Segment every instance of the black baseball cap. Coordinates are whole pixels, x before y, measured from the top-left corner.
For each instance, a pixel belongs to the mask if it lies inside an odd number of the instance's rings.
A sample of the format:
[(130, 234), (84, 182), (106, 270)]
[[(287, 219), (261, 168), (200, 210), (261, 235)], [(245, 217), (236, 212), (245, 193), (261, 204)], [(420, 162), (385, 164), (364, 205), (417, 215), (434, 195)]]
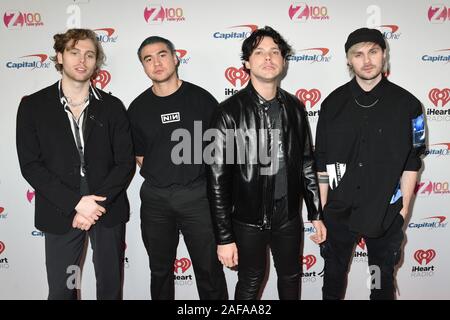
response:
[(361, 42), (372, 42), (378, 44), (382, 49), (386, 49), (386, 43), (384, 38), (382, 34), (379, 30), (375, 29), (365, 28), (360, 28), (350, 33), (345, 44), (345, 52), (347, 53), (350, 48), (354, 45)]

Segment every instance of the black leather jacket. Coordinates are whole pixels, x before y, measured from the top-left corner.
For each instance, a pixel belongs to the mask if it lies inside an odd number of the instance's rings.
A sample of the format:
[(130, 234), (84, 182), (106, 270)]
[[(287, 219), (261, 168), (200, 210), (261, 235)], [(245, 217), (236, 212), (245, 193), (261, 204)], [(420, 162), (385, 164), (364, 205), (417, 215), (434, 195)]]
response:
[[(274, 201), (273, 197), (275, 176), (261, 174), (261, 165), (259, 161), (252, 165), (247, 161), (243, 164), (236, 164), (237, 150), (234, 139), (234, 160), (230, 164), (227, 158), (227, 152), (231, 152), (225, 137), (226, 131), (235, 130), (267, 129), (269, 123), (266, 111), (260, 105), (260, 100), (251, 82), (246, 87), (220, 104), (210, 127), (218, 129), (218, 138), (215, 145), (224, 152), (216, 153), (216, 162), (207, 166), (208, 197), (210, 202), (213, 224), (218, 244), (226, 244), (235, 242), (231, 220), (264, 229), (270, 229)], [(278, 87), (277, 97), (281, 107), (282, 135), (288, 186), (288, 216), (290, 220), (299, 215), (301, 200), (305, 200), (309, 220), (322, 220), (322, 213), (311, 142), (311, 136), (303, 104), (294, 96)], [(271, 130), (263, 130), (263, 134), (258, 136), (258, 146), (264, 145), (271, 146)], [(246, 143), (246, 153), (250, 151)]]

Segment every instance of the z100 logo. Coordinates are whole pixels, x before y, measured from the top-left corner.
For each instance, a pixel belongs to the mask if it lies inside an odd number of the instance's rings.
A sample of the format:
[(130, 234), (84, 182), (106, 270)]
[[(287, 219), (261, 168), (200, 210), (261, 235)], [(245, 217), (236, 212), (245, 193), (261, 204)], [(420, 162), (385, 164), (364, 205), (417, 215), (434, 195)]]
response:
[(184, 14), (182, 8), (165, 8), (158, 4), (151, 4), (144, 9), (144, 18), (148, 24), (160, 24), (164, 22), (164, 20), (168, 21), (177, 22), (185, 20)]
[(34, 26), (36, 27), (44, 25), (40, 13), (33, 12), (29, 12), (23, 13), (19, 11), (5, 11), (3, 18), (4, 25), (9, 29), (16, 29), (21, 28), (25, 25), (26, 26)]
[(449, 184), (447, 181), (441, 182), (435, 182), (430, 181), (426, 182), (421, 182), (416, 185), (415, 192), (418, 196), (422, 196), (426, 195), (430, 196), (432, 194), (449, 194), (450, 192), (449, 188)]
[(436, 256), (436, 251), (432, 249), (430, 249), (424, 250), (420, 249), (415, 252), (413, 256), (415, 260), (419, 263), (419, 266), (413, 266), (412, 269), (411, 277), (430, 277), (434, 275), (435, 267), (434, 265), (430, 265), (430, 263)]
[(444, 5), (440, 4), (436, 4), (438, 5), (433, 5), (429, 7), (428, 12), (428, 20), (433, 23), (443, 23), (448, 20), (450, 20), (450, 8), (448, 8)]
[[(186, 275), (183, 274), (190, 268), (192, 264), (190, 259), (186, 258), (182, 258), (180, 259), (176, 259), (174, 262), (174, 271), (175, 275), (174, 276), (175, 284), (178, 285), (191, 285), (193, 284), (192, 279), (192, 274)], [(178, 274), (180, 270), (183, 275), (178, 275)]]
[(296, 3), (290, 5), (288, 12), (290, 19), (295, 22), (305, 22), (309, 19), (316, 20), (327, 20), (329, 19), (327, 7), (323, 6), (309, 6), (305, 3)]

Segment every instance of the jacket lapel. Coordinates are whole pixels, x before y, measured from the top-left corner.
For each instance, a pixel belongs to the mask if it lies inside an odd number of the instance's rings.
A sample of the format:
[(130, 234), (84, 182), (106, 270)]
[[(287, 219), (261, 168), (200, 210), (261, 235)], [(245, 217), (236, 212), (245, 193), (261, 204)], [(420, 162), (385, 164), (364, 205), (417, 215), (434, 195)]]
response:
[(85, 144), (86, 144), (94, 126), (103, 126), (102, 122), (99, 120), (100, 110), (97, 99), (93, 98), (92, 98), (89, 104), (88, 109), (87, 115), (84, 135), (84, 140)]

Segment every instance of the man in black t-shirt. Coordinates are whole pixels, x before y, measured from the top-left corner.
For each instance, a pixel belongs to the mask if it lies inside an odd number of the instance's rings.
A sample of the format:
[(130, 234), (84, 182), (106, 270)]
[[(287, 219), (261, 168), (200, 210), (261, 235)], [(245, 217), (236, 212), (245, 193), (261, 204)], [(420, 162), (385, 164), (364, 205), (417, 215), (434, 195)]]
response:
[(367, 246), (369, 267), (371, 278), (371, 299), (395, 299), (394, 268), (400, 260), (403, 237), (402, 226), (408, 213), (421, 163), (420, 155), (424, 152), (425, 141), (424, 118), (420, 102), (411, 93), (387, 80), (382, 71), (386, 65), (386, 43), (380, 31), (375, 29), (361, 28), (350, 34), (345, 45), (349, 69), (354, 75), (353, 79), (331, 93), (322, 103), (316, 134), (316, 157), (321, 197), (321, 202), (324, 206), (324, 221), (328, 231), (327, 241), (322, 245), (321, 252), (325, 260), (323, 294), (323, 299), (341, 299), (345, 297), (346, 278), (355, 243), (364, 239)]
[(183, 235), (193, 266), (200, 299), (227, 299), (228, 297), (223, 269), (217, 258), (216, 245), (212, 228), (210, 211), (206, 193), (206, 185), (204, 169), (202, 136), (218, 103), (212, 95), (202, 88), (178, 78), (177, 69), (179, 62), (173, 44), (165, 38), (154, 36), (144, 39), (137, 52), (145, 72), (154, 84), (138, 96), (131, 104), (128, 110), (133, 136), (137, 163), (141, 168), (140, 173), (145, 179), (140, 191), (141, 201), (141, 227), (143, 240), (149, 256), (151, 275), (151, 299), (164, 300), (174, 299), (174, 273), (182, 269), (175, 261), (180, 231)]

